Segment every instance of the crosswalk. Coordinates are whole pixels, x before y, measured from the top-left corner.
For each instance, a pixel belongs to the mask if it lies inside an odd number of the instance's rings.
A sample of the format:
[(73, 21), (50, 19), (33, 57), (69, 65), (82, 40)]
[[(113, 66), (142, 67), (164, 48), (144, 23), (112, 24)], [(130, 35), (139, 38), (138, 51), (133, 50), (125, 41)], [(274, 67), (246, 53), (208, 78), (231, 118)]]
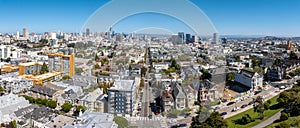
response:
[(157, 117), (152, 117), (151, 119), (148, 117), (137, 117), (137, 120), (148, 121), (156, 121), (161, 120)]

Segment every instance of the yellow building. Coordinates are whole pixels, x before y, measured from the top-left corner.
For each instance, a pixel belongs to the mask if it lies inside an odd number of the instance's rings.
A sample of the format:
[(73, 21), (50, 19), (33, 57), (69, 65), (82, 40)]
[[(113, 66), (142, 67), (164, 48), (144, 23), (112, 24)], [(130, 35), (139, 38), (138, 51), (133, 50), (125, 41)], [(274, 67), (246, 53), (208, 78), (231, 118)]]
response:
[(63, 73), (61, 72), (51, 72), (47, 73), (39, 75), (31, 75), (33, 74), (27, 75), (23, 75), (21, 76), (25, 78), (33, 81), (33, 85), (42, 85), (48, 82), (55, 81), (61, 79)]
[(50, 72), (54, 71), (61, 72), (65, 75), (68, 75), (72, 77), (75, 73), (75, 66), (74, 64), (75, 54), (69, 55), (65, 55), (62, 52), (58, 53), (48, 54), (48, 60), (49, 70)]
[(16, 72), (20, 69), (16, 66), (14, 66), (10, 64), (0, 64), (1, 69), (0, 74), (0, 75), (3, 74), (9, 73), (12, 72)]
[(18, 65), (19, 70), (19, 74), (20, 76), (25, 75), (35, 75), (39, 74), (42, 67), (43, 63), (37, 62), (30, 62), (26, 63), (23, 63)]

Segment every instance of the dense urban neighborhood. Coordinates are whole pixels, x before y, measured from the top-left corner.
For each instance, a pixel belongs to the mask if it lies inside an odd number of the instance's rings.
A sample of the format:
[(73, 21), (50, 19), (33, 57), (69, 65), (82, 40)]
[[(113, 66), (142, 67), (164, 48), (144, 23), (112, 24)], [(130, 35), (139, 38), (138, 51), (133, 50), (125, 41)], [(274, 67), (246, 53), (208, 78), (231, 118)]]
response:
[[(255, 127), (278, 126), (299, 127), (299, 121), (289, 125), (283, 121), (300, 115), (299, 110), (299, 86), (298, 82), (300, 70), (299, 38), (260, 37), (254, 38), (233, 38), (221, 37), (216, 33), (209, 37), (202, 37), (181, 32), (173, 35), (150, 35), (133, 33), (127, 34), (111, 31), (99, 33), (92, 32), (88, 29), (83, 33), (46, 32), (42, 34), (30, 33), (25, 27), (22, 34), (0, 34), (0, 41), (1, 72), (0, 81), (0, 121), (1, 127), (16, 127), (29, 128), (33, 127), (50, 128), (60, 127), (65, 128), (90, 128), (159, 127)], [(262, 122), (279, 112), (280, 117), (275, 124)]]

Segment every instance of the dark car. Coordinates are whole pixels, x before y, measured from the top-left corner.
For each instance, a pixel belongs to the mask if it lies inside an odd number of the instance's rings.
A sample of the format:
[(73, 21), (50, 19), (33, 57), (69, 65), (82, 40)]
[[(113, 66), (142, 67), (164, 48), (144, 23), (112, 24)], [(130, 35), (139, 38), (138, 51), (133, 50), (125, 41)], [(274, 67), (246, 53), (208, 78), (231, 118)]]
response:
[(236, 102), (230, 102), (226, 105), (229, 106), (235, 103)]
[(224, 103), (226, 103), (228, 101), (225, 99), (221, 101)]
[(247, 104), (250, 105), (251, 105), (255, 102), (253, 101), (251, 101)]
[(244, 108), (248, 106), (247, 104), (244, 104), (240, 107), (243, 108)]
[(227, 112), (222, 112), (221, 115), (223, 116), (227, 114)]
[(186, 127), (188, 125), (185, 123), (181, 124), (179, 124), (178, 127)]

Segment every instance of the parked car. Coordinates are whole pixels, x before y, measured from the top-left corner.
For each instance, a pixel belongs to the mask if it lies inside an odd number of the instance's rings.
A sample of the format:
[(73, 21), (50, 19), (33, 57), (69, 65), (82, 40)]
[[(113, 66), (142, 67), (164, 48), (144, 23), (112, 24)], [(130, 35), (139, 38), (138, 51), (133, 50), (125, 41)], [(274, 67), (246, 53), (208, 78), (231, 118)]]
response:
[(230, 102), (226, 105), (229, 106), (233, 104), (237, 102)]
[(255, 102), (253, 101), (251, 101), (247, 104), (250, 105), (251, 105)]
[(244, 104), (240, 107), (243, 108), (244, 108), (248, 106), (248, 104)]
[(221, 115), (223, 116), (227, 114), (227, 112), (222, 112)]
[(187, 127), (187, 124), (185, 123), (181, 124), (179, 124), (178, 127)]

